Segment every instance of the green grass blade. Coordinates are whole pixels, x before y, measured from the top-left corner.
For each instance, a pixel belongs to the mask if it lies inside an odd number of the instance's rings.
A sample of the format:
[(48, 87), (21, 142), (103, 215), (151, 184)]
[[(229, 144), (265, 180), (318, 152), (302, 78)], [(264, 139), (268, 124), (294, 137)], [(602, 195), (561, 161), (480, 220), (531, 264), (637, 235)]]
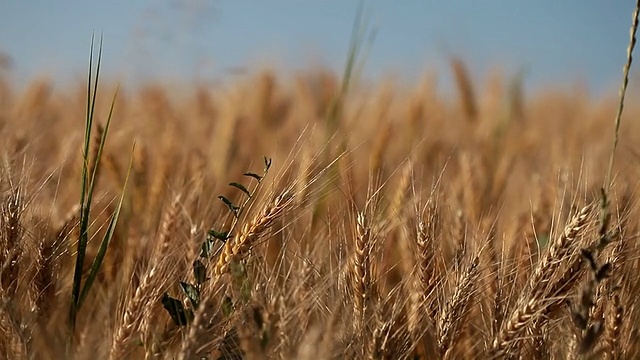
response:
[[(103, 41), (101, 37), (97, 62), (93, 94), (92, 97), (90, 113), (87, 120), (87, 126), (88, 130), (86, 134), (88, 138), (85, 141), (85, 151), (84, 158), (85, 164), (84, 166), (87, 170), (92, 172), (92, 176), (86, 196), (86, 202), (85, 204), (86, 210), (84, 214), (86, 218), (84, 224), (88, 226), (89, 220), (88, 222), (91, 207), (94, 187), (95, 184), (93, 176), (95, 175), (95, 171), (99, 165), (99, 157), (97, 157), (94, 165), (94, 169), (88, 169), (88, 165), (89, 157), (88, 153), (89, 149), (89, 144), (91, 140), (91, 133), (93, 124), (95, 107), (98, 87), (102, 53)], [(108, 120), (101, 140), (100, 149), (101, 150), (104, 144), (103, 140), (106, 138), (107, 131), (106, 127), (108, 126), (112, 114), (115, 97), (114, 98)], [(87, 229), (84, 229), (83, 235), (88, 239)]]
[(91, 169), (91, 178), (89, 184), (89, 188), (87, 194), (87, 209), (89, 210), (91, 204), (95, 186), (96, 182), (96, 177), (101, 159), (104, 147), (109, 129), (118, 92), (117, 88), (111, 102), (110, 109), (104, 129), (100, 141), (93, 169)]
[[(105, 256), (110, 242), (114, 235), (125, 195), (131, 171), (133, 160), (133, 152), (135, 148), (135, 144), (134, 144), (125, 181), (121, 195), (115, 212), (111, 218), (106, 232), (103, 238), (98, 252), (93, 262), (89, 273), (82, 289), (78, 304), (79, 309), (86, 298), (86, 297), (99, 271)], [(106, 126), (105, 128), (105, 135), (106, 133)]]
[[(96, 68), (95, 81), (93, 85), (94, 87), (92, 95), (91, 105), (90, 112), (88, 117), (88, 121), (89, 129), (92, 129), (92, 125), (94, 117), (95, 107), (97, 95), (98, 86), (99, 82), (99, 77), (101, 65), (102, 52), (103, 48), (103, 39), (101, 35), (98, 55)], [(88, 154), (84, 156), (88, 158)], [(86, 151), (88, 152), (88, 147)]]
[(84, 141), (83, 157), (86, 157), (89, 149), (88, 145), (88, 141), (90, 133), (91, 128), (86, 126), (87, 123), (89, 123), (89, 117), (91, 109), (91, 98), (92, 100), (91, 94), (92, 88), (93, 66), (93, 61), (94, 39), (94, 35), (92, 34), (90, 49), (90, 57), (88, 73), (87, 92), (87, 100), (85, 126), (85, 134)]
[(87, 104), (85, 124), (85, 132), (82, 156), (83, 158), (83, 163), (81, 183), (80, 210), (80, 233), (78, 239), (76, 258), (72, 288), (72, 295), (70, 313), (70, 323), (71, 329), (75, 328), (75, 324), (77, 313), (77, 306), (80, 293), (82, 277), (82, 272), (88, 239), (87, 233), (89, 216), (89, 208), (86, 203), (88, 175), (88, 155), (91, 137), (92, 111), (93, 106), (91, 92), (93, 80), (93, 62), (94, 36), (92, 35), (91, 43), (87, 92)]

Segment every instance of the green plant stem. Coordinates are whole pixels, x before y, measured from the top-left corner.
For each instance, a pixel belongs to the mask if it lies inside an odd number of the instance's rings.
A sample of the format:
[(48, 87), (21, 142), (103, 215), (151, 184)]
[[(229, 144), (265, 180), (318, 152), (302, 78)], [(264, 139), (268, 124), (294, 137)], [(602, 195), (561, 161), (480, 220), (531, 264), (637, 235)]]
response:
[(637, 0), (635, 9), (632, 18), (632, 24), (630, 30), (630, 39), (627, 51), (627, 60), (623, 69), (623, 81), (619, 93), (619, 100), (615, 120), (615, 127), (612, 147), (610, 155), (608, 168), (606, 174), (604, 186), (606, 190), (612, 186), (612, 182), (611, 178), (617, 145), (619, 141), (619, 131), (624, 104), (625, 96), (628, 83), (630, 68), (632, 61), (632, 55), (636, 41), (636, 34), (638, 26), (638, 21), (640, 9), (640, 0)]

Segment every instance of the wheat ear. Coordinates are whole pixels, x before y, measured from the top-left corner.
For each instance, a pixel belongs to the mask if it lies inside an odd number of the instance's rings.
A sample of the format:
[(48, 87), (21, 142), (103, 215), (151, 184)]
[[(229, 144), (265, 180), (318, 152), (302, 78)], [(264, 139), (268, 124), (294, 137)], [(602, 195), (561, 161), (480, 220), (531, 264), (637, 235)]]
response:
[(162, 280), (158, 275), (163, 269), (161, 269), (162, 261), (166, 255), (170, 243), (169, 241), (178, 225), (178, 210), (180, 202), (180, 196), (176, 196), (170, 207), (163, 217), (148, 269), (144, 274), (139, 286), (136, 289), (131, 299), (127, 302), (122, 320), (118, 325), (114, 333), (110, 351), (110, 359), (120, 359), (125, 355), (129, 347), (129, 341), (131, 337), (146, 321), (142, 321), (149, 315), (145, 313), (145, 304), (159, 297), (160, 287), (157, 282)]
[(508, 356), (527, 325), (539, 318), (546, 308), (550, 307), (552, 302), (545, 302), (544, 293), (553, 274), (559, 263), (569, 252), (571, 243), (575, 240), (586, 225), (591, 207), (586, 205), (578, 214), (574, 216), (561, 235), (556, 241), (552, 243), (542, 259), (538, 264), (530, 281), (531, 292), (527, 293), (520, 298), (517, 307), (494, 339), (490, 352), (490, 357), (496, 359), (504, 358)]
[(273, 202), (266, 205), (260, 213), (250, 222), (245, 224), (242, 228), (239, 235), (233, 240), (227, 240), (213, 270), (213, 275), (220, 276), (228, 272), (232, 263), (244, 257), (266, 230), (269, 229), (275, 219), (281, 215), (291, 202), (293, 197), (291, 193), (287, 191), (276, 197)]
[(353, 288), (354, 310), (355, 322), (356, 328), (361, 329), (364, 324), (368, 304), (370, 295), (371, 273), (370, 242), (370, 228), (367, 222), (367, 219), (364, 213), (357, 213), (356, 225), (357, 234), (352, 266), (353, 274), (353, 279), (352, 284)]
[(460, 278), (458, 283), (446, 306), (440, 315), (437, 322), (438, 336), (438, 345), (440, 353), (443, 358), (452, 358), (452, 349), (464, 323), (465, 312), (468, 306), (473, 293), (474, 287), (479, 275), (479, 268), (480, 254), (478, 253), (473, 259), (465, 271)]
[(529, 282), (530, 287), (533, 297), (540, 297), (547, 287), (554, 272), (558, 267), (560, 259), (562, 259), (570, 252), (571, 246), (587, 223), (592, 206), (584, 206), (578, 214), (574, 216), (570, 222), (565, 228), (562, 234), (549, 246), (548, 250), (539, 261)]

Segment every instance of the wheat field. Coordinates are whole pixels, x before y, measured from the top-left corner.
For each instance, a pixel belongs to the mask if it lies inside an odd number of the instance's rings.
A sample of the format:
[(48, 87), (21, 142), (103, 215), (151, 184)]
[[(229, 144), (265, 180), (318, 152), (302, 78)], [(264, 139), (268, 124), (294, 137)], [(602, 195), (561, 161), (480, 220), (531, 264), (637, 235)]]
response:
[[(63, 88), (39, 78), (20, 91), (7, 80), (0, 79), (0, 133), (3, 139), (0, 179), (0, 355), (8, 359), (354, 359), (634, 359), (640, 357), (640, 261), (638, 196), (640, 125), (634, 121), (640, 110), (631, 100), (626, 104), (611, 178), (608, 172), (618, 97), (594, 98), (579, 84), (525, 94), (519, 81), (495, 71), (474, 82), (462, 59), (450, 59), (458, 95), (445, 95), (439, 90), (436, 73), (426, 73), (411, 87), (388, 81), (355, 84), (345, 93), (341, 77), (319, 68), (288, 76), (264, 69), (226, 86), (149, 84), (138, 89), (119, 89), (103, 77), (94, 103), (85, 84)], [(97, 104), (87, 132), (88, 105)]]

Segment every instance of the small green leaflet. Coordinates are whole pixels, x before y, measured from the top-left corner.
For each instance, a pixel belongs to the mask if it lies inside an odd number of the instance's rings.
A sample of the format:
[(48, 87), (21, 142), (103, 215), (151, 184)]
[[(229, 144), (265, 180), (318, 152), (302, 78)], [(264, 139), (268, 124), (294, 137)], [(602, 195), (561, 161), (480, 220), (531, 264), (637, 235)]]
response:
[(229, 296), (225, 296), (221, 305), (221, 308), (223, 315), (227, 317), (231, 315), (235, 309), (234, 306), (233, 301)]
[(181, 281), (180, 284), (181, 289), (185, 295), (189, 300), (191, 303), (193, 308), (195, 309), (198, 307), (200, 300), (200, 292), (194, 285), (184, 282)]
[(264, 159), (264, 160), (265, 165), (264, 170), (265, 175), (269, 170), (271, 166), (272, 162), (272, 159), (265, 156)]
[(238, 189), (244, 193), (249, 197), (251, 197), (251, 195), (247, 188), (243, 185), (239, 183), (235, 182), (232, 182), (228, 185)]
[(200, 260), (196, 260), (193, 264), (193, 270), (194, 278), (197, 284), (200, 285), (210, 279), (207, 276), (207, 270), (205, 266)]
[(262, 180), (262, 176), (259, 175), (255, 173), (251, 172), (247, 172), (242, 175), (256, 179), (259, 183)]
[(221, 195), (217, 198), (224, 202), (235, 216), (237, 217), (237, 214), (240, 208), (232, 203), (230, 200), (225, 197)]
[(208, 235), (210, 238), (214, 238), (222, 241), (223, 243), (231, 237), (228, 231), (219, 232), (213, 229), (211, 229), (210, 231), (209, 229)]
[(183, 304), (180, 300), (173, 298), (166, 292), (163, 296), (161, 301), (164, 307), (172, 318), (176, 325), (181, 326), (186, 326), (188, 322), (192, 317), (194, 315), (190, 312), (187, 312)]
[(214, 241), (212, 239), (208, 238), (202, 243), (202, 245), (200, 255), (201, 258), (205, 258), (205, 259), (209, 257), (211, 253)]

